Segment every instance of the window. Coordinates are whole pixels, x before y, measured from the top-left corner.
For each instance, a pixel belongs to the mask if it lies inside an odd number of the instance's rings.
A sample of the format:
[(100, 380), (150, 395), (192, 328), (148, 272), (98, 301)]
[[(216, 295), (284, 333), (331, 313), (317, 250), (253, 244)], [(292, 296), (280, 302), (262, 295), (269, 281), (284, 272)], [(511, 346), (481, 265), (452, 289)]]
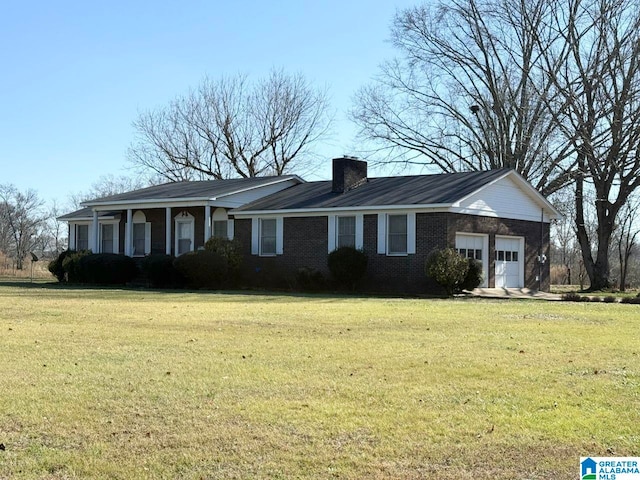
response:
[(347, 247), (356, 247), (356, 216), (346, 216), (344, 217), (337, 217), (337, 248), (348, 246)]
[(76, 225), (76, 250), (89, 250), (89, 225)]
[(500, 250), (496, 250), (496, 259), (499, 261), (514, 262), (518, 262), (519, 251)]
[(114, 224), (102, 224), (101, 227), (101, 253), (114, 253)]
[(228, 238), (228, 220), (214, 220), (213, 223), (213, 236), (217, 238)]
[(462, 256), (469, 259), (474, 259), (480, 261), (482, 261), (482, 250), (480, 249), (476, 249), (456, 248), (457, 252)]
[(133, 256), (145, 256), (145, 246), (146, 242), (145, 237), (146, 228), (145, 223), (133, 223)]
[(407, 215), (388, 215), (388, 254), (407, 254)]
[(260, 219), (260, 255), (276, 255), (276, 219)]

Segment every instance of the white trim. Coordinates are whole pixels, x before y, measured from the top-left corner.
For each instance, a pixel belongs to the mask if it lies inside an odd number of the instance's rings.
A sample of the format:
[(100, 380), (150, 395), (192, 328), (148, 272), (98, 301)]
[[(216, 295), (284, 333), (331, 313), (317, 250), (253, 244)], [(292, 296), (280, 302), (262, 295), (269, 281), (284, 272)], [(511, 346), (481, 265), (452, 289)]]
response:
[(211, 207), (208, 203), (204, 208), (205, 211), (204, 216), (204, 243), (206, 243), (212, 235), (212, 224), (211, 211)]
[(364, 244), (363, 237), (363, 229), (364, 215), (353, 212), (346, 212), (342, 215), (328, 215), (328, 252), (330, 253), (336, 249), (338, 245), (339, 218), (350, 217), (354, 217), (355, 221), (355, 243), (354, 248), (358, 249), (362, 249)]
[(69, 233), (68, 248), (71, 250), (76, 250), (76, 242), (75, 244), (76, 232), (77, 222), (69, 222)]

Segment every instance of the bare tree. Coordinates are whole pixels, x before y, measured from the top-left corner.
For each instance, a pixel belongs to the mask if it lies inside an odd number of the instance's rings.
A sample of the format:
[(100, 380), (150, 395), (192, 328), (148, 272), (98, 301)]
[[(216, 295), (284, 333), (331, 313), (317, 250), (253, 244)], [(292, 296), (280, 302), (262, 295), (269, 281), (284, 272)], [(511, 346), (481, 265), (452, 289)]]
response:
[(28, 253), (33, 250), (37, 243), (40, 230), (46, 218), (41, 209), (43, 201), (39, 199), (37, 193), (31, 189), (21, 193), (14, 185), (0, 185), (0, 223), (4, 224), (8, 233), (8, 253), (14, 256), (17, 270), (22, 270), (24, 260)]
[(559, 141), (561, 133), (549, 109), (556, 85), (545, 72), (544, 50), (558, 40), (558, 33), (547, 26), (560, 3), (546, 0), (447, 0), (432, 6), (414, 7), (396, 14), (392, 29), (392, 41), (403, 57), (385, 63), (376, 83), (358, 91), (352, 117), (361, 127), (361, 135), (377, 143), (379, 152), (386, 152), (381, 163), (432, 165), (445, 172), (514, 168), (546, 194), (552, 193), (569, 182), (574, 150), (570, 144)]
[(68, 200), (70, 204), (69, 209), (77, 209), (81, 208), (81, 203), (86, 201), (118, 194), (146, 187), (152, 183), (147, 179), (143, 179), (139, 177), (123, 176), (116, 176), (111, 174), (101, 176), (98, 180), (94, 182), (88, 190), (76, 192), (69, 195)]
[[(556, 95), (563, 108), (554, 112), (557, 124), (562, 128), (566, 139), (576, 152), (577, 170), (575, 189), (576, 230), (592, 291), (609, 287), (609, 255), (612, 235), (618, 215), (640, 183), (640, 40), (637, 33), (640, 28), (640, 10), (634, 0), (570, 0), (563, 8), (562, 15), (556, 15), (553, 25), (562, 40), (547, 51), (548, 75), (555, 80)], [(585, 216), (587, 205), (586, 189), (594, 190), (595, 196), (593, 204), (597, 221), (595, 235), (590, 235)]]
[(331, 121), (328, 115), (328, 100), (326, 92), (311, 87), (301, 75), (289, 75), (281, 71), (273, 71), (269, 77), (251, 85), (245, 76), (228, 77), (215, 80), (205, 79), (198, 88), (174, 100), (167, 107), (141, 113), (133, 123), (137, 136), (129, 151), (129, 160), (141, 171), (153, 173), (171, 181), (198, 179), (281, 175), (291, 171), (294, 166), (299, 171), (313, 167), (314, 156), (312, 150), (313, 145), (328, 132)]
[(637, 249), (637, 243), (640, 233), (640, 227), (637, 220), (640, 209), (640, 200), (635, 198), (627, 203), (620, 213), (619, 220), (614, 234), (620, 271), (619, 284), (619, 288), (622, 292), (626, 290), (628, 276), (630, 269), (630, 259)]

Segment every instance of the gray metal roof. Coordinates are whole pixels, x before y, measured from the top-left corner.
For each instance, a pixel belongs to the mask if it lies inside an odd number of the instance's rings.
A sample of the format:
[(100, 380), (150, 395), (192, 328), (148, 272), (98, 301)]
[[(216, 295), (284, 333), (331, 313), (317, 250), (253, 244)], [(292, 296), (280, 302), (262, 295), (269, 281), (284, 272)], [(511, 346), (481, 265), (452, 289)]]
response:
[(113, 202), (122, 202), (144, 200), (157, 200), (161, 201), (175, 199), (194, 199), (213, 198), (269, 184), (300, 177), (291, 174), (286, 176), (257, 177), (202, 181), (189, 181), (166, 183), (128, 192), (90, 200), (82, 203), (88, 206)]
[[(65, 214), (56, 218), (59, 220), (72, 220), (93, 219), (93, 210), (89, 207), (85, 207), (70, 213)], [(99, 218), (113, 218), (118, 216), (122, 213), (119, 211), (100, 211), (98, 214)]]
[(452, 204), (508, 173), (509, 169), (486, 171), (428, 175), (369, 178), (365, 184), (344, 193), (332, 193), (332, 181), (310, 182), (296, 185), (234, 210), (238, 212), (257, 211), (314, 209), (377, 206), (425, 205)]

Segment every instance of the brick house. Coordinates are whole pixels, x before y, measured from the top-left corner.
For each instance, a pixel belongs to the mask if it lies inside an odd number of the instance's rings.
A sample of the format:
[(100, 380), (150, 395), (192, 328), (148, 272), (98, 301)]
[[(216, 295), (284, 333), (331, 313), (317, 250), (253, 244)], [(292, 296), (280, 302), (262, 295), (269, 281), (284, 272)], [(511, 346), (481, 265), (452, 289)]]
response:
[(510, 169), (449, 174), (368, 178), (366, 162), (352, 158), (339, 158), (333, 160), (333, 179), (328, 181), (307, 182), (295, 176), (224, 180), (167, 184), (87, 202), (84, 209), (61, 217), (70, 224), (70, 248), (90, 248), (94, 251), (110, 251), (135, 256), (157, 253), (177, 255), (199, 248), (211, 235), (237, 239), (242, 246), (248, 275), (292, 277), (298, 268), (307, 267), (327, 272), (327, 253), (345, 244), (361, 249), (369, 256), (365, 288), (371, 291), (422, 292), (435, 288), (424, 275), (425, 260), (433, 250), (450, 246), (483, 264), (484, 287), (549, 289), (549, 228), (551, 220), (559, 215), (556, 209), (515, 171)]

